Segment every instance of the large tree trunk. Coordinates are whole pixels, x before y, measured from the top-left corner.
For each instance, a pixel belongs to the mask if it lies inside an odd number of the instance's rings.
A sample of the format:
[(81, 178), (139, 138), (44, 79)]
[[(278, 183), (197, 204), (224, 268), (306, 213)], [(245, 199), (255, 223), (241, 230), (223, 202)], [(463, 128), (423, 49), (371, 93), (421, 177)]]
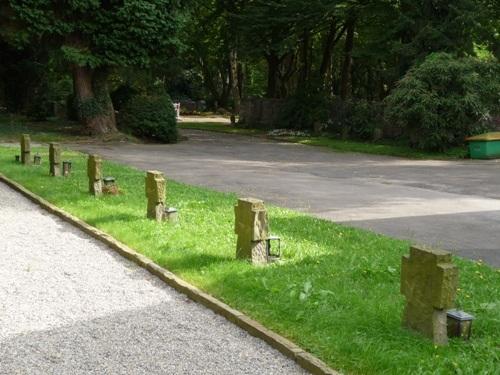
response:
[(351, 78), (352, 64), (352, 53), (354, 42), (355, 21), (355, 17), (349, 17), (346, 23), (346, 35), (344, 53), (344, 60), (342, 68), (340, 88), (340, 95), (342, 100), (346, 100), (350, 93)]
[(332, 63), (332, 57), (333, 51), (335, 46), (343, 35), (346, 29), (345, 25), (341, 27), (337, 25), (337, 20), (333, 19), (330, 24), (330, 27), (324, 43), (323, 50), (322, 58), (320, 68), (320, 78), (325, 82), (330, 72)]
[(234, 125), (236, 121), (236, 116), (239, 115), (241, 102), (240, 97), (239, 84), (238, 63), (238, 59), (237, 52), (234, 48), (230, 52), (230, 71), (231, 93), (233, 101), (233, 109), (231, 119), (231, 121)]
[(309, 30), (304, 30), (302, 35), (302, 39), (300, 49), (300, 67), (298, 87), (303, 89), (308, 81), (310, 68), (309, 52), (310, 46), (310, 34)]
[(268, 72), (267, 87), (266, 98), (276, 98), (278, 95), (278, 88), (279, 72), (280, 58), (274, 53), (272, 53), (268, 55), (267, 54), (266, 58), (268, 65)]
[(74, 92), (76, 100), (78, 117), (88, 135), (100, 135), (112, 133), (117, 131), (114, 110), (107, 85), (107, 73), (103, 70), (97, 70), (79, 66), (73, 66), (73, 80)]

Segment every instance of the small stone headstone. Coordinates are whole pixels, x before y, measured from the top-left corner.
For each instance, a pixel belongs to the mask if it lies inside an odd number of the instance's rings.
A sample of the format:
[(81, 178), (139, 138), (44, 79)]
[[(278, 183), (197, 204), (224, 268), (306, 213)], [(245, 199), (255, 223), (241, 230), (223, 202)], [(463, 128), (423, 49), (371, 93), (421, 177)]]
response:
[(238, 200), (235, 210), (235, 232), (237, 235), (237, 246), (236, 257), (240, 259), (247, 259), (256, 264), (264, 264), (269, 262), (267, 251), (266, 240), (268, 236), (269, 228), (267, 213), (266, 209), (262, 200), (251, 198), (244, 198)]
[(448, 341), (447, 332), (447, 310), (454, 307), (454, 303), (458, 282), (458, 269), (452, 262), (451, 254), (444, 251), (411, 247), (409, 256), (403, 256), (401, 272), (401, 293), (407, 298), (403, 316), (403, 325), (419, 332), (432, 339), (436, 345), (446, 345)]
[(57, 143), (50, 143), (49, 146), (49, 155), (50, 171), (49, 171), (51, 176), (61, 176), (61, 148), (59, 144)]
[(102, 194), (102, 160), (100, 156), (96, 155), (89, 155), (87, 165), (87, 172), (89, 180), (89, 192), (94, 195), (97, 196)]
[(163, 220), (165, 213), (166, 189), (166, 181), (162, 173), (158, 171), (148, 171), (145, 180), (145, 193), (148, 201), (147, 206), (147, 218), (152, 219), (159, 221)]
[(32, 163), (31, 156), (31, 143), (29, 134), (23, 134), (21, 137), (20, 143), (21, 151), (21, 160), (22, 164), (27, 164), (27, 165)]

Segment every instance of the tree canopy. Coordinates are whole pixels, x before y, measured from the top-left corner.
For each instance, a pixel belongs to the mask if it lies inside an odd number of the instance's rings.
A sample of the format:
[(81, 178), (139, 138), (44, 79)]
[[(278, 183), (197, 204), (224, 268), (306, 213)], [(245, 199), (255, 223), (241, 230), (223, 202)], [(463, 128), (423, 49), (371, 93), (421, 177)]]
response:
[[(384, 109), (385, 98), (402, 86), (397, 84), (434, 53), (446, 53), (453, 59), (472, 58), (495, 64), (500, 56), (500, 8), (497, 0), (347, 0), (189, 0), (118, 1), (76, 0), (0, 0), (1, 44), (10, 56), (0, 67), (0, 71), (14, 71), (15, 58), (34, 63), (30, 67), (46, 66), (48, 70), (71, 75), (77, 112), (86, 129), (93, 134), (116, 130), (113, 107), (108, 92), (108, 84), (126, 86), (138, 92), (158, 83), (176, 99), (205, 100), (209, 108), (231, 110), (235, 116), (239, 113), (241, 101), (254, 96), (285, 101), (283, 123), (310, 130), (317, 122), (328, 122), (332, 132), (348, 136), (370, 133), (369, 129), (357, 129), (358, 124), (369, 124), (370, 118), (358, 118)], [(357, 118), (344, 118), (355, 113)], [(3, 87), (12, 87), (8, 81)]]
[(3, 38), (17, 46), (36, 44), (42, 45), (61, 59), (72, 73), (79, 117), (91, 133), (104, 133), (116, 130), (114, 113), (107, 89), (106, 80), (111, 68), (130, 66), (148, 67), (156, 56), (169, 56), (178, 43), (176, 31), (179, 27), (180, 17), (176, 12), (179, 7), (178, 0), (122, 1), (74, 0), (69, 1), (9, 0), (1, 0), (0, 5), (4, 16), (1, 22), (7, 25), (3, 29)]

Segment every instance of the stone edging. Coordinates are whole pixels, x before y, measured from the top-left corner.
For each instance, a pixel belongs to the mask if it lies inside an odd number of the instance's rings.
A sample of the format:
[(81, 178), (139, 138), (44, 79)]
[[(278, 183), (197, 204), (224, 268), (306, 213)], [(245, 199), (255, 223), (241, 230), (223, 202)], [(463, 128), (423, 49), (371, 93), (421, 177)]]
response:
[(148, 258), (118, 241), (108, 234), (88, 224), (82, 220), (68, 213), (52, 204), (0, 173), (0, 181), (4, 183), (20, 193), (36, 204), (110, 247), (121, 255), (137, 264), (159, 278), (171, 287), (195, 301), (217, 313), (246, 331), (250, 334), (261, 339), (280, 352), (293, 360), (304, 369), (316, 375), (339, 375), (340, 373), (332, 369), (319, 359), (301, 348), (289, 340), (266, 328), (261, 324), (192, 285), (181, 279), (171, 272), (161, 267)]

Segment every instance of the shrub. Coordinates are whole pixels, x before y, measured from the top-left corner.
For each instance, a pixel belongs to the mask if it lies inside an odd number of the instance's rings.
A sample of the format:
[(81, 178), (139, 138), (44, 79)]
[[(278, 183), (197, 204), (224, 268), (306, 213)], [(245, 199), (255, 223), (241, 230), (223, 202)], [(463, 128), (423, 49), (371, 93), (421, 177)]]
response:
[(390, 95), (386, 99), (387, 108), (385, 114), (387, 121), (391, 121), (403, 128), (410, 139), (410, 145), (417, 148), (432, 150), (441, 150), (464, 143), (464, 137), (485, 131), (493, 115), (499, 111), (500, 73), (500, 68), (496, 62), (483, 61), (473, 57), (457, 58), (447, 53), (436, 53), (428, 56), (421, 64), (410, 69)]
[(375, 135), (375, 130), (382, 127), (383, 123), (383, 104), (379, 102), (370, 101), (362, 99), (360, 100), (350, 100), (344, 101), (338, 100), (334, 102), (331, 108), (331, 117), (329, 122), (328, 129), (331, 133), (343, 134), (345, 136), (350, 136), (357, 139), (370, 140), (374, 139)]
[(110, 96), (115, 110), (120, 111), (127, 103), (131, 98), (139, 94), (139, 91), (127, 83), (121, 85), (111, 92)]
[(299, 90), (296, 94), (287, 98), (278, 116), (277, 123), (278, 127), (290, 129), (311, 130), (315, 128), (315, 124), (318, 123), (322, 124), (327, 122), (329, 110), (329, 104), (328, 95), (321, 91), (307, 90)]
[(33, 90), (32, 96), (29, 101), (26, 110), (26, 114), (31, 120), (38, 121), (45, 121), (49, 117), (53, 115), (52, 104), (47, 93), (47, 87), (42, 83)]
[(173, 143), (177, 141), (178, 134), (177, 129), (176, 116), (172, 101), (168, 95), (156, 95), (152, 96), (144, 95), (138, 95), (130, 99), (125, 105), (119, 114), (118, 121), (118, 125), (121, 130), (128, 132), (138, 137), (169, 143)]

